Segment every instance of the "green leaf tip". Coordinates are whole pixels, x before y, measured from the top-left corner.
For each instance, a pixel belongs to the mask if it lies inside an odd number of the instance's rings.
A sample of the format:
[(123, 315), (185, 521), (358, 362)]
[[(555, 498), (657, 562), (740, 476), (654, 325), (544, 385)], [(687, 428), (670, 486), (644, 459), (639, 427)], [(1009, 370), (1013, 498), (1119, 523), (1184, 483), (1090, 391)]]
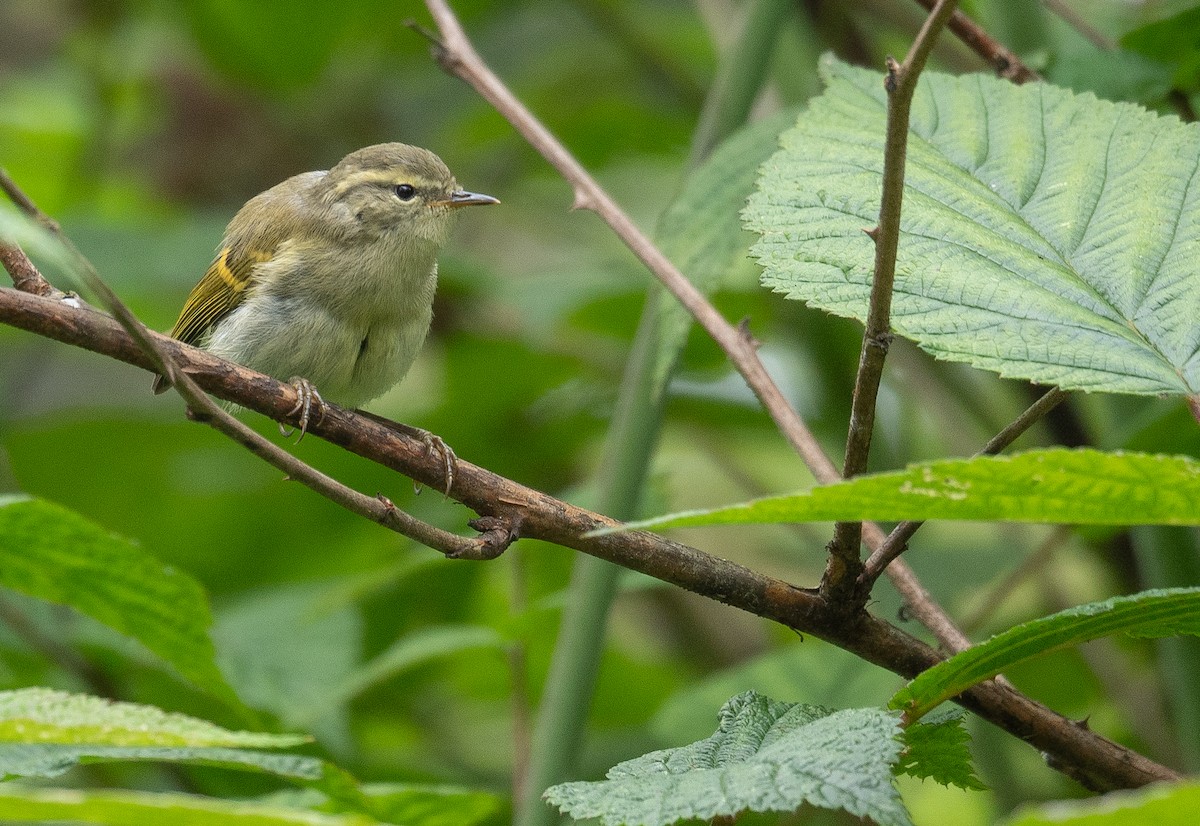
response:
[(1051, 448), (1008, 455), (939, 460), (911, 465), (902, 471), (871, 474), (793, 494), (765, 498), (704, 511), (688, 511), (631, 523), (622, 529), (656, 528), (709, 525), (822, 521), (979, 520), (1105, 525), (1200, 525), (1200, 462), (1192, 457), (1082, 449)]
[(889, 707), (903, 711), (908, 720), (915, 721), (942, 702), (1015, 665), (1050, 652), (1101, 637), (1121, 633), (1133, 636), (1155, 638), (1179, 635), (1200, 635), (1200, 587), (1148, 591), (1075, 607), (1016, 626), (921, 673), (890, 700)]
[[(1200, 126), (1042, 83), (1019, 86), (984, 75), (953, 76), (924, 71), (912, 107), (892, 318), (893, 328), (936, 357), (1068, 389), (1145, 394), (1190, 394), (1200, 391), (1200, 278), (1196, 277), (1195, 252), (1200, 242)], [(878, 221), (887, 97), (878, 73), (825, 59), (821, 70), (828, 87), (781, 137), (782, 148), (762, 167), (757, 188), (743, 214), (745, 226), (761, 236), (753, 248), (768, 288), (841, 316), (865, 318), (874, 265), (874, 245), (862, 232)]]

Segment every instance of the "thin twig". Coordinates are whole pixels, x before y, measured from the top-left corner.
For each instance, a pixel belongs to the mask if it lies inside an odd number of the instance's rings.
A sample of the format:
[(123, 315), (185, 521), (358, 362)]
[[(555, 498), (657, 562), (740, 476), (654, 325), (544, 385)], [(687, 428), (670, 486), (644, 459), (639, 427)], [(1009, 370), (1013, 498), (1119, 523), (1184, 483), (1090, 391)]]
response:
[[(875, 244), (874, 272), (859, 364), (855, 380), (842, 476), (848, 480), (866, 470), (873, 432), (877, 398), (884, 365), (891, 340), (890, 315), (899, 239), (910, 111), (919, 76), (940, 32), (953, 12), (957, 0), (941, 0), (925, 21), (902, 64), (888, 57), (888, 73), (885, 83), (888, 99), (880, 213), (877, 225), (867, 233)], [(860, 522), (841, 522), (836, 525), (820, 590), (826, 598), (855, 611), (863, 606), (870, 592), (860, 590), (862, 526)]]
[[(445, 70), (472, 86), (570, 183), (574, 193), (574, 207), (594, 210), (675, 296), (722, 349), (818, 482), (826, 484), (840, 480), (840, 472), (796, 411), (791, 407), (758, 358), (756, 345), (749, 333), (730, 324), (660, 251), (636, 227), (631, 220), (557, 139), (512, 93), (477, 54), (458, 21), (444, 0), (425, 0), (440, 32), (440, 39), (413, 22), (409, 25), (432, 43), (434, 56)], [(915, 617), (935, 634), (944, 647), (955, 652), (970, 645), (943, 609), (934, 601), (902, 559), (887, 568), (889, 577)], [(876, 525), (864, 525), (864, 538), (871, 549), (883, 541), (885, 534)]]
[(1115, 44), (1105, 35), (1093, 26), (1080, 14), (1068, 4), (1059, 0), (1042, 0), (1042, 4), (1066, 23), (1073, 28), (1093, 45), (1102, 51), (1111, 51), (1116, 48)]
[(0, 262), (10, 274), (15, 288), (22, 291), (46, 297), (60, 297), (66, 294), (55, 289), (41, 274), (24, 253), (18, 245), (0, 241)]
[(1190, 413), (1197, 422), (1200, 423), (1200, 394), (1192, 394), (1185, 397), (1185, 401)]
[(48, 230), (71, 256), (85, 282), (101, 299), (150, 360), (156, 371), (166, 376), (184, 399), (195, 418), (205, 422), (297, 481), (348, 510), (440, 551), (452, 558), (484, 559), (497, 557), (509, 543), (496, 541), (503, 533), (490, 531), (483, 537), (462, 537), (422, 522), (398, 509), (383, 495), (371, 497), (354, 490), (310, 466), (266, 439), (217, 405), (179, 368), (169, 352), (160, 346), (148, 329), (140, 322), (101, 278), (91, 263), (74, 245), (54, 221), (44, 214), (4, 171), (0, 169), (0, 186), (24, 212)]
[[(940, 661), (941, 656), (923, 643), (865, 612), (848, 621), (814, 593), (657, 535), (633, 531), (588, 537), (589, 531), (615, 525), (614, 521), (518, 484), (459, 459), (451, 495), (479, 513), (504, 515), (508, 524), (519, 522), (520, 534), (578, 550), (820, 638), (901, 676), (912, 677)], [(1074, 767), (1111, 787), (1130, 787), (1179, 777), (1175, 772), (1072, 722), (1009, 688), (992, 682), (976, 686), (957, 701), (1013, 735), (1050, 754), (1060, 768)], [(116, 320), (91, 308), (79, 307), (6, 288), (0, 288), (0, 322), (154, 371), (159, 368)], [(423, 442), (371, 419), (331, 406), (327, 417), (310, 427), (309, 433), (436, 488), (444, 479), (441, 458), (428, 452)], [(156, 344), (207, 392), (282, 421), (297, 402), (293, 387), (152, 332)], [(899, 559), (888, 570), (908, 570)]]
[(1016, 567), (985, 593), (974, 610), (961, 620), (961, 624), (964, 629), (975, 630), (982, 628), (987, 621), (1017, 589), (1023, 582), (1044, 569), (1050, 561), (1057, 550), (1062, 547), (1072, 533), (1071, 528), (1059, 525)]
[[(1006, 448), (1035, 423), (1043, 418), (1047, 413), (1066, 399), (1068, 394), (1056, 386), (1045, 393), (1011, 423), (989, 440), (976, 456), (995, 455)], [(905, 549), (908, 542), (924, 522), (920, 521), (905, 521), (896, 526), (881, 546), (877, 547), (865, 563), (862, 578), (867, 589), (878, 577)]]
[[(998, 76), (1019, 84), (1042, 79), (1039, 74), (1025, 65), (1014, 53), (993, 38), (978, 24), (960, 10), (951, 15), (947, 28), (967, 46), (991, 65)], [(935, 7), (937, 0), (916, 0), (920, 5), (930, 11)]]

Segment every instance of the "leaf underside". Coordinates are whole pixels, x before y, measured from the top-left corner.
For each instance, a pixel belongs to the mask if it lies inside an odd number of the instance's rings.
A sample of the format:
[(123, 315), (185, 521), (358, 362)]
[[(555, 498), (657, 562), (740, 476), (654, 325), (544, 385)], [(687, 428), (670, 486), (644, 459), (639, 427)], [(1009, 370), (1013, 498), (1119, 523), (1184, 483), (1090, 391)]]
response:
[[(938, 358), (964, 362), (1008, 376), (1076, 389), (1143, 394), (1193, 394), (1200, 390), (1200, 281), (1194, 273), (1200, 247), (1200, 126), (1158, 116), (1132, 104), (1107, 102), (1042, 83), (1020, 86), (982, 75), (951, 76), (925, 71), (913, 100), (892, 320), (894, 329)], [(763, 166), (757, 189), (744, 212), (745, 226), (761, 235), (753, 249), (767, 287), (839, 315), (865, 318), (874, 263), (874, 245), (864, 232), (878, 221), (882, 174), (886, 96), (880, 74), (825, 59), (821, 67), (829, 87), (781, 138), (782, 149)]]

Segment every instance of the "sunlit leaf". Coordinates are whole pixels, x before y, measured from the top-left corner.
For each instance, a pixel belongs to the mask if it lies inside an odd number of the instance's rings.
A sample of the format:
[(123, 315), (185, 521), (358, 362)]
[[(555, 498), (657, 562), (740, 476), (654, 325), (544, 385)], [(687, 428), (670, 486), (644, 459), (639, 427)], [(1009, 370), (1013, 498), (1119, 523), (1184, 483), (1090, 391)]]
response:
[(1004, 456), (941, 460), (911, 465), (906, 470), (866, 475), (795, 494), (765, 498), (709, 510), (689, 511), (626, 524), (623, 529), (750, 523), (883, 520), (988, 520), (1105, 525), (1161, 524), (1170, 525), (1200, 525), (1200, 461), (1184, 456), (1102, 452), (1093, 450), (1045, 449)]
[[(1196, 176), (1200, 126), (1156, 115), (1132, 104), (1106, 102), (1041, 83), (1018, 86), (982, 74), (956, 77), (926, 71), (913, 101), (892, 320), (895, 329), (935, 356), (1066, 388), (1145, 394), (1191, 394), (1200, 391), (1200, 279), (1195, 277), (1196, 250), (1200, 244), (1200, 176)], [(887, 94), (880, 74), (829, 60), (821, 67), (829, 86), (781, 139), (783, 147), (765, 166), (745, 213), (746, 225), (761, 235), (754, 248), (767, 287), (840, 315), (864, 319), (873, 272), (874, 245), (864, 232), (878, 221)]]

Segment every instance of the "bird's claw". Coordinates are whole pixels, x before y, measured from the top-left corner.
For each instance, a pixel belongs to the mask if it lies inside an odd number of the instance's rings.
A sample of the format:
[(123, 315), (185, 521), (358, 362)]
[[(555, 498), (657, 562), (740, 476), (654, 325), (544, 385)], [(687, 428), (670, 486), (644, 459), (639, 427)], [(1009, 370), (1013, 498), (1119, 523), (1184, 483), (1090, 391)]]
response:
[[(444, 496), (449, 497), (453, 485), (457, 460), (457, 456), (449, 445), (437, 435), (421, 429), (416, 429), (416, 438), (420, 439), (424, 445), (427, 456), (431, 456), (436, 452), (441, 454), (445, 481)], [(419, 494), (421, 490), (421, 484), (414, 481), (414, 492)]]
[[(317, 390), (308, 380), (302, 377), (293, 377), (290, 381), (291, 386), (295, 389), (298, 397), (296, 405), (288, 412), (287, 416), (293, 416), (299, 414), (299, 427), (300, 435), (297, 440), (297, 444), (302, 440), (307, 431), (314, 408), (317, 414), (316, 424), (320, 425), (324, 420), (327, 412), (327, 406)], [(281, 434), (285, 437), (289, 437), (296, 431), (280, 422), (279, 429)]]

